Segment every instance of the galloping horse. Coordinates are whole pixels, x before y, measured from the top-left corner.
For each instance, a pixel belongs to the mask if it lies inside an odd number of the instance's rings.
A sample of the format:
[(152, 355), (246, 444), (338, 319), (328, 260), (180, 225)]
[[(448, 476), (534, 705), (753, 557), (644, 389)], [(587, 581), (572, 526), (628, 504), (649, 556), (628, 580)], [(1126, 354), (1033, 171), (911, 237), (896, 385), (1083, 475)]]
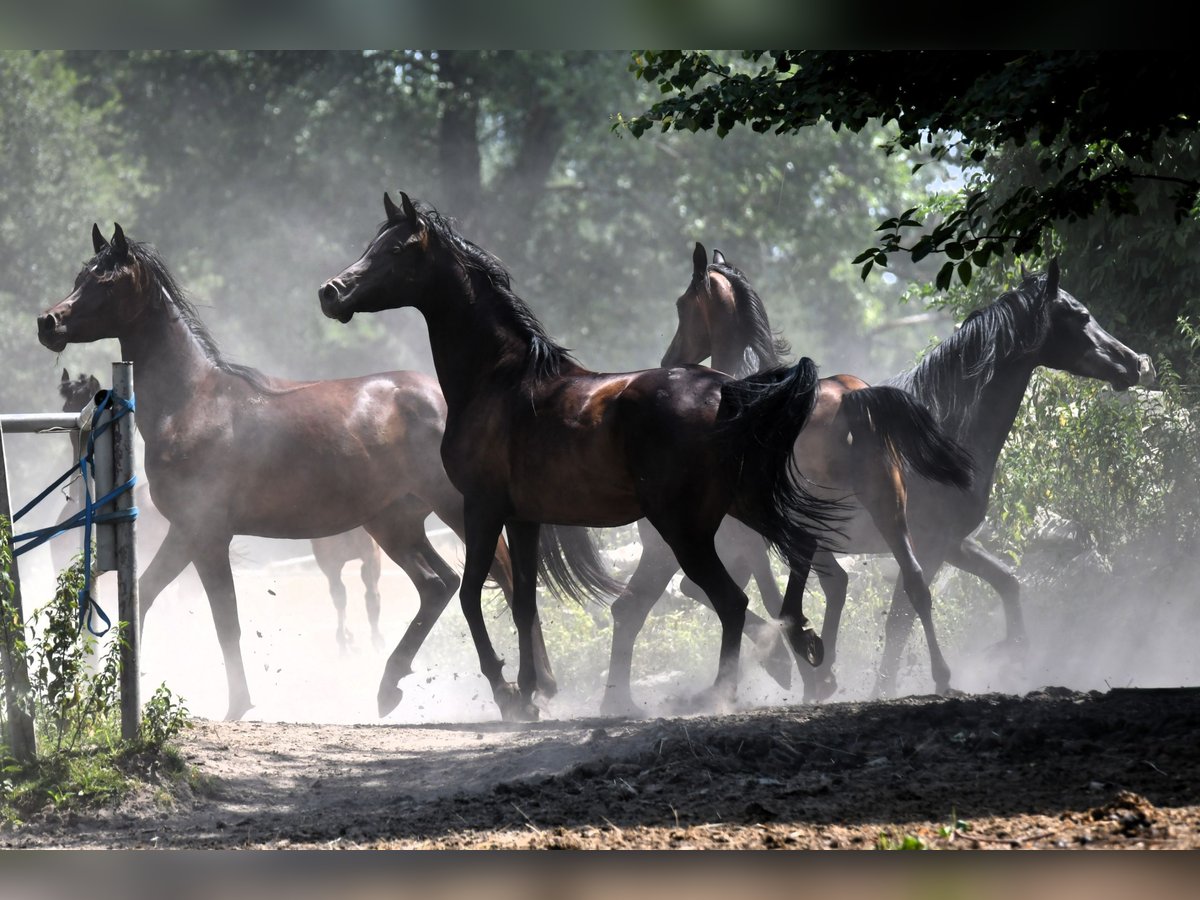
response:
[[(534, 719), (531, 627), (536, 615), (536, 575), (533, 564), (542, 524), (615, 527), (645, 517), (658, 529), (686, 572), (709, 596), (722, 624), (720, 659), (712, 696), (719, 702), (734, 698), (741, 636), (747, 600), (719, 560), (712, 541), (726, 513), (750, 523), (795, 564), (808, 559), (837, 510), (809, 494), (790, 475), (791, 447), (813, 404), (817, 379), (811, 360), (741, 381), (699, 366), (604, 375), (586, 370), (548, 337), (528, 306), (511, 291), (509, 275), (496, 258), (460, 236), (436, 211), (419, 211), (404, 194), (399, 208), (384, 194), (386, 220), (359, 259), (318, 291), (324, 314), (347, 323), (355, 313), (414, 306), (426, 319), (437, 374), (449, 407), (442, 453), (446, 471), (465, 498), (466, 558), (460, 597), (482, 667), (504, 716)], [(479, 592), (486, 570), (486, 553), (506, 528), (514, 571), (514, 617), (521, 651), (517, 685), (506, 684), (481, 613)], [(784, 609), (794, 614), (787, 634), (797, 652), (819, 660), (819, 642), (799, 610)]]
[[(1019, 584), (1011, 569), (969, 536), (984, 518), (998, 458), (1034, 369), (1041, 366), (1108, 381), (1118, 391), (1154, 377), (1148, 358), (1135, 353), (1103, 330), (1079, 301), (1059, 288), (1059, 266), (1054, 260), (1044, 275), (1025, 276), (1018, 288), (969, 316), (958, 331), (927, 354), (918, 366), (883, 383), (905, 390), (932, 412), (942, 428), (970, 451), (978, 468), (971, 490), (955, 492), (921, 477), (910, 481), (908, 517), (920, 563), (930, 580), (944, 561), (983, 579), (999, 592), (1005, 608), (1008, 644), (1019, 644), (1025, 637), (1019, 602)], [(679, 326), (663, 364), (700, 361), (711, 356), (714, 368), (734, 370), (753, 354), (763, 365), (773, 364), (764, 317), (743, 299), (744, 277), (716, 251), (704, 289), (688, 292), (678, 303)], [(826, 697), (837, 688), (831, 667), (836, 657), (836, 639), (848, 584), (846, 574), (826, 548), (813, 558), (827, 602), (822, 634), (827, 656), (815, 671), (801, 669), (807, 698)], [(875, 692), (891, 693), (911, 617), (898, 583), (887, 620), (884, 657)], [(860, 529), (850, 522), (840, 549), (850, 553), (877, 553), (885, 550), (876, 531)], [(735, 554), (741, 564), (732, 574), (743, 584), (764, 552), (761, 541), (742, 533)], [(795, 571), (787, 591), (801, 590), (806, 573)]]
[[(39, 340), (58, 353), (68, 344), (115, 337), (137, 373), (137, 424), (145, 443), (145, 469), (155, 504), (171, 524), (165, 540), (139, 581), (143, 619), (159, 593), (193, 562), (207, 593), (223, 654), (229, 689), (228, 719), (239, 719), (252, 705), (240, 648), (240, 628), (228, 548), (235, 534), (285, 538), (324, 537), (362, 526), (415, 582), (421, 607), (387, 664), (391, 706), (399, 702), (398, 680), (409, 671), (414, 654), (458, 585), (458, 577), (427, 541), (423, 523), (431, 511), (463, 536), (462, 498), (449, 481), (437, 455), (447, 411), (436, 381), (419, 373), (393, 372), (331, 381), (291, 382), (227, 361), (160, 257), (151, 246), (127, 240), (118, 224), (110, 242), (93, 226), (94, 256), (77, 276), (72, 293), (38, 318)], [(493, 542), (480, 565), (511, 595), (510, 561), (504, 542)], [(539, 680), (544, 693), (553, 693), (554, 684), (537, 631)]]
[[(845, 498), (847, 518), (813, 558), (823, 578), (833, 550), (864, 525), (873, 528), (899, 563), (906, 595), (923, 622), (939, 690), (949, 690), (949, 672), (935, 637), (928, 583), (917, 558), (906, 518), (906, 467), (960, 492), (971, 484), (970, 457), (940, 430), (927, 411), (904, 392), (888, 387), (871, 387), (853, 375), (842, 374), (819, 380), (814, 411), (795, 442), (794, 462), (811, 492), (830, 498)], [(691, 282), (676, 304), (680, 324), (662, 361), (664, 367), (693, 364), (711, 356), (716, 369), (740, 376), (779, 365), (788, 345), (773, 334), (761, 300), (740, 272), (719, 262), (709, 266), (703, 245), (695, 244)], [(618, 712), (633, 704), (629, 692), (630, 659), (637, 630), (679, 567), (643, 529), (643, 556), (622, 600), (632, 608), (629, 627), (615, 629), (605, 712)], [(798, 604), (808, 572), (807, 562), (792, 569), (797, 573), (783, 598), (779, 598), (761, 537), (742, 524), (727, 519), (718, 534), (718, 547), (738, 585), (744, 585), (752, 569), (769, 612), (777, 616), (789, 603)], [(809, 698), (812, 668), (800, 665)]]

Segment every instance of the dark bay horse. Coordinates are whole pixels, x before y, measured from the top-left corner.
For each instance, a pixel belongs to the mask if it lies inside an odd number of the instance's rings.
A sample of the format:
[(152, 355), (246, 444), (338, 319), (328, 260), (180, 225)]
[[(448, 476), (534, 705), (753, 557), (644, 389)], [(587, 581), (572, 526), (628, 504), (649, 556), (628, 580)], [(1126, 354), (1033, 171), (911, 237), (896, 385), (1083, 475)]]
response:
[[(1025, 277), (1017, 289), (969, 316), (958, 331), (931, 351), (918, 366), (883, 383), (907, 391), (932, 412), (942, 428), (971, 452), (978, 470), (970, 491), (952, 490), (921, 477), (910, 480), (908, 517), (919, 561), (930, 580), (944, 561), (983, 579), (1001, 594), (1006, 616), (1008, 644), (1020, 644), (1025, 638), (1019, 600), (1019, 584), (1011, 569), (969, 536), (984, 519), (998, 458), (1034, 369), (1042, 366), (1107, 381), (1118, 391), (1154, 376), (1148, 358), (1134, 353), (1101, 328), (1083, 305), (1059, 286), (1059, 267), (1055, 260), (1045, 274)], [(679, 326), (663, 363), (702, 360), (711, 356), (714, 367), (734, 370), (753, 359), (753, 365), (773, 363), (765, 320), (735, 294), (739, 273), (716, 251), (705, 290), (686, 293), (678, 303)], [(836, 638), (849, 580), (827, 548), (818, 552), (814, 560), (827, 602), (822, 631), (827, 656), (817, 671), (804, 671), (807, 698), (822, 698), (837, 689), (831, 667), (836, 657)], [(886, 626), (885, 652), (875, 692), (892, 692), (900, 656), (911, 622), (911, 611), (901, 598), (901, 584), (897, 584)], [(886, 549), (877, 530), (857, 527), (852, 520), (845, 530), (848, 539), (837, 549), (852, 553), (878, 553)], [(762, 542), (742, 533), (734, 575), (742, 584), (750, 575), (753, 556), (763, 556)], [(796, 571), (788, 585), (789, 593), (806, 574)]]
[[(907, 468), (961, 493), (971, 482), (970, 456), (943, 434), (928, 412), (909, 395), (892, 387), (871, 387), (853, 375), (842, 374), (819, 380), (814, 411), (794, 442), (794, 461), (811, 493), (845, 501), (847, 518), (813, 558), (822, 576), (833, 561), (830, 552), (846, 542), (845, 530), (859, 528), (864, 517), (898, 562), (908, 600), (921, 618), (930, 650), (933, 671), (941, 687), (948, 688), (949, 671), (939, 649), (931, 613), (931, 594), (907, 526)], [(741, 376), (780, 365), (789, 347), (773, 333), (762, 301), (741, 273), (721, 261), (708, 266), (704, 246), (695, 244), (691, 282), (676, 302), (679, 326), (661, 363), (666, 367), (696, 363), (711, 356), (714, 369)], [(630, 627), (615, 629), (605, 712), (617, 712), (630, 705), (629, 676), (633, 641), (648, 612), (679, 566), (643, 528), (643, 556), (622, 600), (635, 610), (629, 617)], [(739, 586), (754, 572), (768, 611), (777, 616), (789, 600), (797, 605), (808, 573), (807, 563), (798, 567), (786, 595), (780, 599), (761, 537), (743, 524), (727, 519), (718, 533), (718, 548)], [(800, 665), (808, 696), (813, 669)], [(703, 600), (685, 585), (685, 591)]]
[[(424, 520), (432, 512), (463, 536), (463, 499), (446, 476), (437, 452), (446, 422), (446, 406), (435, 379), (413, 372), (393, 372), (330, 381), (296, 382), (275, 378), (225, 359), (186, 296), (152, 246), (127, 240), (119, 224), (110, 242), (93, 226), (94, 257), (80, 270), (72, 293), (38, 318), (39, 340), (56, 353), (71, 343), (117, 338), (125, 360), (134, 362), (137, 381), (137, 425), (145, 443), (145, 469), (155, 504), (170, 523), (166, 539), (139, 580), (143, 619), (160, 592), (192, 562), (207, 593), (224, 658), (229, 690), (228, 719), (239, 719), (252, 705), (240, 648), (240, 628), (228, 548), (234, 534), (309, 539), (363, 527), (415, 583), (421, 608), (386, 665), (388, 690), (379, 703), (391, 710), (400, 700), (399, 679), (410, 671), (412, 658), (458, 584), (459, 578), (425, 538)], [(510, 560), (504, 543), (494, 541), (479, 564), (511, 596)], [(554, 687), (538, 632), (536, 636), (540, 689), (550, 694)]]
[[(384, 194), (385, 221), (360, 258), (318, 291), (324, 314), (346, 323), (357, 313), (412, 306), (426, 319), (435, 366), (449, 408), (441, 460), (465, 499), (466, 559), (460, 597), (484, 672), (505, 715), (534, 719), (531, 626), (536, 619), (536, 573), (533, 564), (542, 525), (617, 526), (645, 517), (658, 529), (686, 572), (708, 595), (722, 624), (720, 659), (711, 697), (721, 703), (733, 699), (747, 598), (723, 567), (714, 547), (714, 534), (727, 513), (750, 523), (792, 562), (806, 560), (837, 512), (832, 505), (809, 495), (791, 476), (791, 448), (812, 407), (817, 380), (811, 360), (740, 381), (700, 366), (605, 375), (585, 369), (548, 337), (528, 306), (511, 291), (509, 275), (495, 257), (458, 235), (440, 215), (429, 209), (419, 211), (404, 194), (399, 208)], [(486, 570), (486, 555), (503, 528), (507, 531), (514, 569), (514, 617), (521, 651), (517, 685), (506, 684), (481, 613), (479, 592)], [(817, 660), (819, 640), (796, 609), (787, 635), (798, 653)]]

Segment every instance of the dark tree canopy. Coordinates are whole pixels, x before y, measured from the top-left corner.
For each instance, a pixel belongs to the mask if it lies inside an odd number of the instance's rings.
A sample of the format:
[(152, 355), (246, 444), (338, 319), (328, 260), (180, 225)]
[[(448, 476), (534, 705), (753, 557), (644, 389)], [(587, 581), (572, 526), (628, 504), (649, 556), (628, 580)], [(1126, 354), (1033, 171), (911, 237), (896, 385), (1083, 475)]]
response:
[(1037, 180), (1000, 186), (990, 177), (970, 178), (959, 202), (934, 220), (922, 220), (916, 207), (881, 223), (879, 244), (858, 256), (865, 276), (874, 265), (887, 265), (889, 253), (909, 254), (914, 261), (938, 252), (948, 257), (937, 278), (938, 287), (948, 287), (956, 270), (965, 285), (973, 269), (1005, 255), (1037, 252), (1054, 224), (1075, 222), (1101, 212), (1114, 217), (1139, 213), (1139, 188), (1167, 186), (1175, 222), (1196, 215), (1200, 174), (1192, 165), (1179, 166), (1163, 146), (1196, 130), (1200, 104), (1185, 56), (1170, 52), (1086, 51), (745, 51), (738, 65), (723, 64), (711, 53), (672, 51), (635, 53), (633, 71), (668, 94), (645, 113), (624, 123), (636, 136), (652, 129), (716, 130), (722, 136), (742, 124), (758, 132), (793, 133), (824, 119), (835, 128), (856, 131), (875, 121), (895, 124), (897, 131), (885, 148), (951, 161), (989, 173), (989, 163), (1014, 147), (1032, 146), (1038, 152)]

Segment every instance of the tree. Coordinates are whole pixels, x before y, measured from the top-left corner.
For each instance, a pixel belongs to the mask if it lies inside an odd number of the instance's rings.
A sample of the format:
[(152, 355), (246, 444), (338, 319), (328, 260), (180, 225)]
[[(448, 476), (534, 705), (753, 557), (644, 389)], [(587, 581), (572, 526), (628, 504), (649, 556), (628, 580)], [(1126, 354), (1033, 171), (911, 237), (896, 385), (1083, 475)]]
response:
[[(1200, 173), (1163, 165), (1163, 145), (1194, 133), (1200, 111), (1184, 54), (1114, 51), (971, 51), (746, 51), (739, 65), (720, 63), (710, 53), (673, 51), (636, 53), (632, 69), (670, 95), (625, 124), (637, 136), (651, 129), (715, 130), (722, 136), (743, 124), (758, 132), (793, 134), (822, 120), (856, 132), (872, 121), (895, 122), (899, 131), (884, 149), (927, 153), (932, 160), (955, 160), (985, 173), (933, 222), (921, 218), (919, 205), (883, 221), (879, 243), (858, 256), (865, 277), (874, 266), (886, 266), (892, 254), (907, 254), (914, 262), (934, 253), (947, 257), (937, 277), (938, 287), (948, 287), (955, 273), (967, 285), (974, 269), (1010, 253), (1018, 255), (1038, 250), (1050, 227), (1085, 220), (1102, 211), (1114, 217), (1137, 214), (1142, 189), (1168, 187), (1170, 209), (1176, 222), (1196, 215)], [(1015, 146), (1036, 151), (1038, 179), (1003, 188), (994, 163)]]

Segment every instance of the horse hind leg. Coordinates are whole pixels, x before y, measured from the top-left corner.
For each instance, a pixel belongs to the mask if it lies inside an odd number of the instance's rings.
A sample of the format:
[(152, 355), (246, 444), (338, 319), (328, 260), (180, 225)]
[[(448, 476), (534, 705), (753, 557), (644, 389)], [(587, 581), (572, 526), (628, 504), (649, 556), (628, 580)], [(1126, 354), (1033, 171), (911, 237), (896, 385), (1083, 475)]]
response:
[(347, 597), (345, 586), (341, 577), (342, 561), (325, 558), (314, 543), (314, 553), (319, 567), (327, 580), (330, 596), (336, 615), (336, 638), (340, 653), (344, 656), (349, 652), (352, 636), (346, 627)]
[(371, 630), (372, 644), (377, 652), (382, 651), (386, 645), (379, 626), (381, 606), (380, 584), (381, 572), (381, 550), (374, 540), (370, 538), (370, 547), (364, 552), (360, 573), (364, 586), (364, 601)]
[(660, 598), (679, 566), (671, 549), (654, 529), (639, 524), (642, 552), (638, 565), (623, 591), (610, 607), (613, 619), (613, 632), (608, 673), (600, 714), (607, 716), (640, 716), (644, 712), (633, 700), (631, 688), (631, 672), (633, 651), (637, 636), (642, 628), (651, 609)]
[(412, 671), (412, 661), (459, 584), (458, 578), (431, 547), (424, 533), (424, 513), (387, 515), (367, 526), (367, 530), (387, 555), (396, 562), (412, 581), (418, 593), (419, 609), (400, 641), (387, 660), (377, 695), (379, 716), (386, 716), (401, 702), (403, 695), (398, 683)]

